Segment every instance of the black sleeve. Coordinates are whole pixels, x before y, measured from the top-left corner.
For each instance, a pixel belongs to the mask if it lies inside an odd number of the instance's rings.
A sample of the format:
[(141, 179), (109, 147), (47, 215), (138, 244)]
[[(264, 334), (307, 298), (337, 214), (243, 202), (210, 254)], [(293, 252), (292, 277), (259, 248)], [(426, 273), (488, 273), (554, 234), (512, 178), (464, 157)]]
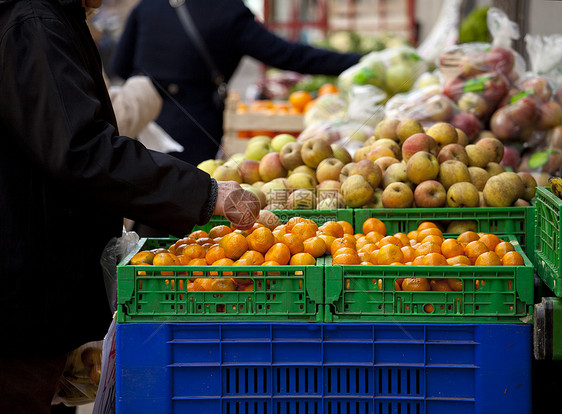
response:
[(122, 215), (176, 235), (183, 235), (208, 215), (211, 180), (208, 174), (171, 156), (149, 150), (137, 141), (127, 137), (117, 136), (113, 124), (103, 116), (102, 101), (105, 102), (99, 91), (99, 84), (103, 84), (100, 68), (92, 68), (93, 59), (88, 60), (83, 41), (61, 20), (36, 18), (27, 20), (7, 30), (0, 44), (0, 55), (10, 57), (4, 64), (0, 86), (0, 103), (6, 136), (16, 140), (23, 154), (47, 174), (72, 188), (78, 188), (92, 200)]
[(248, 8), (239, 5), (234, 25), (233, 41), (241, 53), (248, 55), (270, 66), (285, 70), (289, 70), (302, 73), (311, 74), (338, 75), (345, 70), (359, 61), (361, 55), (353, 53), (345, 54), (312, 47), (305, 44), (289, 42), (268, 31), (262, 24), (258, 22)]
[(137, 31), (137, 26), (138, 22), (137, 17), (137, 8), (135, 7), (130, 13), (126, 21), (123, 31), (115, 48), (109, 65), (112, 72), (124, 80), (134, 75), (134, 55), (136, 47)]

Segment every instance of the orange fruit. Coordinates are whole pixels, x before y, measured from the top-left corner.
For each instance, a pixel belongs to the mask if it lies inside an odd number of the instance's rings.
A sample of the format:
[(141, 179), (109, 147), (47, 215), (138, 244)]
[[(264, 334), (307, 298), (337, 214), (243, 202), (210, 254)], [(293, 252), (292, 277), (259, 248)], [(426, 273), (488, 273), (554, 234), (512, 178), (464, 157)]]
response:
[(313, 221), (309, 220), (309, 221), (298, 223), (292, 228), (291, 233), (292, 234), (298, 237), (303, 241), (307, 239), (315, 236), (318, 229), (318, 226)]
[(318, 89), (317, 96), (319, 97), (328, 94), (336, 94), (340, 91), (339, 90), (336, 85), (335, 85), (331, 83), (325, 83)]
[(316, 258), (320, 257), (325, 254), (326, 250), (327, 250), (325, 241), (319, 237), (313, 237), (304, 241), (304, 252), (309, 254)]
[(197, 240), (201, 238), (209, 238), (209, 237), (208, 233), (202, 230), (198, 230), (193, 232), (189, 235), (189, 239), (190, 238)]
[(316, 262), (316, 260), (311, 254), (302, 252), (304, 253), (298, 253), (291, 257), (289, 265), (314, 265)]
[(405, 233), (398, 233), (394, 234), (394, 237), (397, 237), (401, 242), (403, 246), (410, 246), (410, 241), (408, 237)]
[(365, 237), (369, 243), (377, 243), (384, 238), (384, 235), (378, 232), (374, 232), (374, 231), (366, 234)]
[(302, 240), (297, 236), (291, 233), (290, 233), (281, 237), (281, 238), (280, 242), (288, 246), (292, 255), (304, 252), (304, 244)]
[(206, 252), (206, 256), (205, 257), (207, 264), (211, 265), (214, 262), (218, 260), (226, 257), (224, 249), (218, 245), (214, 245)]
[(417, 231), (421, 231), (430, 228), (437, 228), (438, 230), (438, 226), (435, 223), (426, 221), (419, 224), (417, 228)]
[(501, 258), (508, 252), (510, 251), (514, 251), (515, 249), (513, 245), (509, 242), (504, 241), (497, 244), (494, 250), (497, 255)]
[(356, 244), (352, 242), (348, 239), (340, 238), (336, 238), (331, 244), (330, 249), (330, 253), (333, 255), (335, 251), (343, 247), (350, 247), (356, 250)]
[(361, 261), (358, 254), (354, 253), (343, 253), (333, 257), (332, 262), (333, 265), (358, 265), (362, 262)]
[(330, 235), (335, 237), (336, 238), (343, 237), (344, 233), (344, 228), (338, 222), (334, 221), (327, 221), (322, 225), (318, 228), (325, 234)]
[(367, 234), (373, 231), (382, 234), (383, 236), (386, 234), (387, 228), (386, 230), (386, 225), (380, 220), (376, 218), (369, 218), (363, 223), (362, 228), (364, 234)]
[(154, 259), (155, 255), (153, 252), (147, 251), (141, 251), (137, 253), (131, 258), (130, 265), (152, 264)]
[(257, 251), (261, 253), (267, 252), (271, 246), (275, 245), (275, 237), (270, 229), (266, 227), (259, 227), (252, 232), (246, 239), (249, 249)]
[(262, 264), (264, 266), (280, 266), (280, 264), (278, 262), (270, 260), (271, 261), (267, 261)]
[(430, 291), (430, 284), (427, 278), (404, 278), (401, 285), (402, 290), (407, 291)]
[(173, 247), (177, 249), (180, 245), (186, 244), (187, 245), (195, 243), (196, 240), (195, 239), (190, 237), (188, 237), (180, 239), (174, 243), (174, 245), (169, 248), (171, 248)]
[(420, 242), (426, 237), (430, 235), (434, 235), (443, 238), (443, 235), (440, 229), (434, 227), (430, 227), (419, 231), (417, 235), (417, 241)]
[(232, 231), (229, 226), (223, 225), (219, 225), (210, 229), (208, 236), (210, 238), (222, 237), (232, 232)]
[(412, 247), (408, 245), (409, 246), (405, 246), (401, 247), (401, 251), (403, 252), (404, 258), (404, 263), (413, 261), (415, 257), (415, 249)]
[(248, 243), (246, 237), (239, 233), (233, 232), (224, 236), (220, 241), (219, 246), (223, 248), (226, 257), (231, 259), (236, 260), (241, 257), (244, 252), (249, 249)]
[(348, 247), (342, 247), (335, 251), (332, 256), (335, 257), (342, 254), (357, 254), (357, 252), (355, 249)]
[(436, 244), (441, 245), (443, 242), (443, 238), (439, 236), (435, 235), (428, 235), (430, 236), (426, 236), (422, 241), (421, 239), (421, 243), (429, 242), (433, 242)]
[(397, 246), (399, 247), (403, 247), (403, 245), (399, 238), (398, 238), (394, 236), (384, 236), (378, 243), (380, 247), (381, 247), (388, 244), (392, 244)]
[(205, 259), (201, 258), (194, 258), (196, 259), (191, 259), (188, 264), (190, 266), (204, 266), (208, 265), (207, 261)]
[(442, 253), (447, 259), (464, 254), (464, 248), (460, 242), (456, 239), (445, 239), (441, 245), (441, 249)]
[(222, 258), (212, 263), (212, 266), (232, 266), (234, 262), (232, 259), (226, 258)]
[(243, 260), (247, 262), (248, 262), (249, 265), (262, 265), (265, 261), (265, 259), (262, 253), (258, 251), (254, 250), (248, 250), (241, 256), (239, 260)]
[(158, 253), (154, 256), (152, 264), (155, 266), (170, 266), (178, 264), (180, 264), (179, 261), (176, 256), (170, 253), (160, 252), (162, 253)]
[(368, 244), (358, 249), (358, 252), (372, 253), (375, 250), (377, 250), (377, 247), (373, 244)]
[(412, 265), (419, 266), (423, 265), (423, 259), (425, 255), (419, 255), (418, 257), (417, 255), (411, 263)]
[(417, 241), (417, 236), (419, 232), (420, 231), (415, 230), (407, 233), (407, 237), (411, 240), (413, 240)]
[(469, 258), (463, 254), (452, 257), (448, 258), (447, 259), (447, 264), (451, 266), (468, 266), (472, 265), (472, 264)]
[[(341, 225), (344, 231), (344, 234), (354, 234), (354, 230), (352, 225), (349, 222), (341, 220), (336, 222)], [(365, 232), (362, 233), (366, 234)]]
[(493, 251), (494, 251), (496, 246), (501, 242), (500, 238), (496, 235), (492, 234), (483, 234), (485, 235), (481, 236), (479, 240), (483, 242), (488, 248), (488, 250)]
[(455, 278), (449, 278), (448, 277), (447, 282), (452, 290), (455, 291), (462, 291), (463, 289), (463, 283), (461, 279)]
[(465, 231), (458, 236), (457, 239), (461, 244), (465, 245), (465, 246), (469, 244), (470, 242), (479, 240), (479, 238), (478, 234), (472, 231)]
[(404, 261), (404, 255), (400, 247), (394, 244), (386, 244), (380, 248), (376, 256), (376, 263), (379, 265), (389, 265), (396, 262), (403, 263)]
[(425, 255), (431, 253), (441, 253), (441, 249), (440, 246), (435, 243), (431, 242), (421, 243), (418, 247), (413, 248), (415, 249), (414, 256), (416, 257)]
[(273, 234), (275, 239), (275, 243), (281, 242), (281, 237), (286, 234), (288, 234), (285, 228), (280, 228), (282, 229), (276, 229), (272, 231), (272, 235)]
[(430, 289), (433, 291), (451, 291), (452, 289), (449, 284), (447, 280), (448, 279), (431, 279), (430, 282)]
[(205, 248), (203, 246), (196, 244), (192, 244), (187, 246), (182, 250), (182, 254), (187, 257), (191, 259), (196, 258), (204, 258), (206, 254)]
[(510, 251), (505, 254), (501, 259), (503, 265), (506, 266), (519, 266), (524, 265), (524, 260), (523, 256), (519, 253), (515, 251)]
[(324, 234), (321, 234), (317, 237), (320, 237), (324, 241), (326, 245), (327, 251), (330, 251), (332, 243), (336, 238), (333, 236), (328, 235)]
[(293, 217), (288, 220), (285, 226), (285, 228), (287, 232), (291, 232), (293, 227), (297, 224), (303, 222), (305, 222), (307, 219), (297, 216), (298, 217)]
[(489, 251), (486, 245), (482, 242), (478, 240), (474, 241), (472, 241), (466, 245), (465, 249), (465, 253), (466, 255), (470, 260), (472, 264), (474, 264), (479, 256), (484, 253)]
[(301, 113), (304, 112), (306, 105), (314, 99), (310, 93), (306, 91), (294, 91), (289, 96), (289, 102), (294, 109)]
[(360, 240), (359, 239), (366, 236), (362, 233), (357, 233), (353, 235), (356, 240)]
[(367, 246), (373, 244), (369, 242), (365, 236), (361, 237), (356, 240), (356, 246), (357, 250), (359, 250), (365, 246)]
[(433, 266), (446, 266), (447, 262), (446, 257), (439, 253), (430, 253), (426, 255), (424, 255), (422, 261), (422, 265)]
[(479, 255), (476, 259), (474, 265), (477, 266), (500, 266), (502, 265), (502, 261), (498, 255), (493, 251), (488, 251)]
[(265, 261), (274, 261), (280, 264), (280, 265), (284, 265), (288, 264), (290, 260), (291, 254), (289, 247), (282, 243), (276, 243), (269, 249), (265, 255)]

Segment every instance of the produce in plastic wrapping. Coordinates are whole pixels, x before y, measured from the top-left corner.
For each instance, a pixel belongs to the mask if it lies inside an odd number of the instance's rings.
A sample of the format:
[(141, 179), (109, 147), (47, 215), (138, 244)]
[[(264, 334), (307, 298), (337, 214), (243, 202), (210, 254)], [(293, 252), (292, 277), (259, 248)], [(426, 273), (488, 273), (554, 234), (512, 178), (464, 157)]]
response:
[(373, 128), (384, 118), (385, 108), (382, 104), (386, 97), (386, 93), (377, 87), (370, 85), (353, 85), (348, 95), (348, 105), (346, 115), (346, 120), (355, 122), (367, 125)]
[(343, 96), (339, 94), (329, 94), (320, 96), (314, 101), (314, 105), (308, 110), (305, 112), (304, 119), (304, 123), (305, 127), (308, 127), (318, 123), (326, 122), (326, 121), (343, 119), (345, 116), (347, 108), (347, 102)]
[(450, 122), (455, 114), (459, 111), (455, 103), (450, 99), (442, 94), (442, 89), (440, 85), (431, 85), (405, 93), (396, 95), (389, 99), (385, 106), (385, 118), (401, 120), (411, 118), (418, 120), (426, 127), (431, 125), (436, 122)]
[(340, 130), (339, 128), (344, 121), (340, 118), (341, 119), (327, 120), (329, 121), (319, 122), (315, 123), (305, 128), (299, 135), (296, 141), (304, 142), (314, 138), (321, 138), (326, 140), (332, 144), (341, 139)]
[(559, 69), (562, 67), (562, 35), (558, 34), (544, 36), (525, 34), (526, 50), (529, 57), (530, 71), (537, 75), (546, 77), (553, 85), (557, 86), (562, 96), (562, 70)]
[(406, 46), (397, 47), (367, 54), (355, 65), (342, 72), (338, 78), (338, 88), (345, 93), (350, 90), (352, 85), (373, 85), (385, 91), (389, 96), (410, 90), (419, 75), (423, 74), (427, 69), (427, 64), (416, 52), (414, 48)]
[(67, 406), (75, 406), (94, 402), (97, 392), (99, 384), (102, 365), (102, 353), (103, 341), (94, 341), (83, 345), (68, 354), (66, 363), (62, 378), (59, 382), (58, 389), (53, 400), (53, 404), (63, 403)]
[(437, 20), (428, 36), (422, 42), (417, 49), (419, 55), (428, 62), (435, 62), (443, 50), (457, 43), (460, 11), (462, 0), (445, 0), (442, 6)]

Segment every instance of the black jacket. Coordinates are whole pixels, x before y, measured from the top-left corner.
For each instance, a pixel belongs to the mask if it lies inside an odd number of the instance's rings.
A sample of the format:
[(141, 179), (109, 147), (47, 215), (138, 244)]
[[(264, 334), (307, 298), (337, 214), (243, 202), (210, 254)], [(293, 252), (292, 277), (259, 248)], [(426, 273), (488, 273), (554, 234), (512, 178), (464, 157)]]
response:
[(102, 76), (99, 55), (86, 25), (80, 0), (0, 0), (0, 128), (1, 132), (0, 169), (0, 309), (3, 336), (2, 348), (33, 353), (70, 350), (88, 341), (102, 339), (108, 328), (111, 316), (104, 288), (100, 259), (104, 247), (111, 238), (121, 234), (123, 215), (179, 236), (185, 234), (208, 215), (211, 180), (207, 174), (173, 157), (150, 151), (135, 140), (117, 135), (114, 115)]
[[(186, 34), (174, 9), (169, 4), (169, 0), (142, 0), (131, 12), (114, 54), (110, 68), (117, 75), (125, 79), (135, 74), (141, 73), (150, 76), (161, 91), (164, 100), (162, 112), (156, 122), (185, 147), (185, 152), (175, 155), (194, 164), (214, 156), (222, 137), (223, 113), (213, 105), (214, 86), (212, 82), (209, 68)], [(258, 22), (241, 0), (187, 0), (188, 9), (216, 65), (228, 81), (233, 75), (243, 56), (248, 55), (270, 66), (302, 73), (336, 75), (359, 61), (360, 54), (342, 54), (286, 41), (270, 32)]]

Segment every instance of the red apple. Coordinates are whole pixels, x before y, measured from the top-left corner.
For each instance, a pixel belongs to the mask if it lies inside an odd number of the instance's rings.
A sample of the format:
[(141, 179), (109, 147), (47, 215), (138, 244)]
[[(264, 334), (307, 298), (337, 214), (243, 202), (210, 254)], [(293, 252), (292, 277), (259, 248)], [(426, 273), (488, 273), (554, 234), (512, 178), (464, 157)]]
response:
[(462, 112), (456, 114), (451, 121), (451, 124), (460, 129), (465, 133), (470, 141), (474, 139), (482, 128), (481, 124), (477, 117), (470, 113)]
[(507, 74), (511, 72), (514, 66), (515, 59), (512, 51), (499, 47), (493, 47), (486, 53), (485, 57), (485, 61), (491, 71), (492, 70), (497, 71), (501, 73)]
[(430, 153), (436, 155), (438, 148), (437, 141), (432, 137), (427, 134), (423, 133), (416, 133), (405, 140), (402, 146), (402, 158), (406, 163), (412, 155), (419, 151), (425, 151)]
[(433, 180), (428, 180), (417, 185), (414, 191), (414, 199), (416, 207), (423, 208), (433, 208), (445, 206), (447, 193), (444, 187), (440, 182)]

